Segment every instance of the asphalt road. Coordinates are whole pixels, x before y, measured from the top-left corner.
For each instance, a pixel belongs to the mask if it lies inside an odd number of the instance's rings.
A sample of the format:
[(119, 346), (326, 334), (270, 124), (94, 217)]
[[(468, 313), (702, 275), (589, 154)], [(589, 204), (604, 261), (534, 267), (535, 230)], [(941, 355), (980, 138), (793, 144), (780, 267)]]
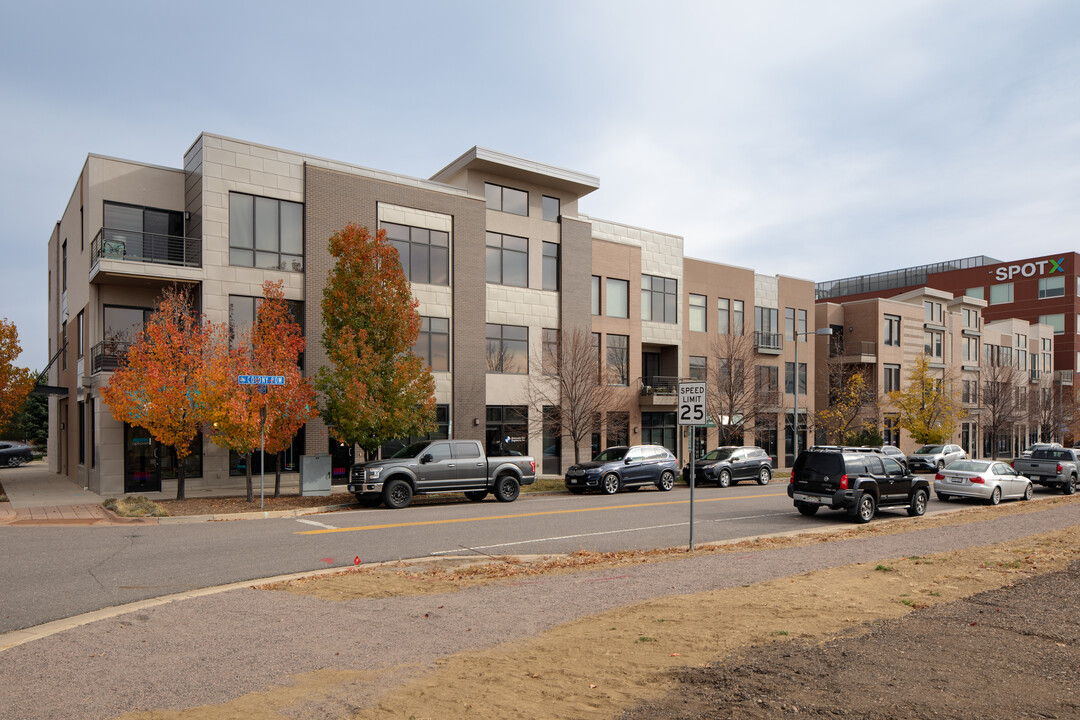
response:
[[(74, 527), (0, 527), (0, 632), (15, 630), (101, 608), (187, 590), (335, 566), (352, 566), (357, 556), (364, 563), (439, 555), (564, 553), (579, 550), (606, 551), (681, 546), (689, 544), (690, 489), (679, 484), (669, 493), (648, 489), (611, 496), (523, 495), (514, 503), (464, 501), (455, 495), (400, 510), (368, 509), (302, 517), (150, 526)], [(727, 489), (697, 488), (694, 506), (696, 543), (849, 523), (844, 513), (824, 511), (809, 519), (794, 511), (783, 482), (763, 486), (741, 484)], [(907, 515), (901, 511), (884, 511), (875, 522)], [(932, 499), (928, 514), (951, 506)]]

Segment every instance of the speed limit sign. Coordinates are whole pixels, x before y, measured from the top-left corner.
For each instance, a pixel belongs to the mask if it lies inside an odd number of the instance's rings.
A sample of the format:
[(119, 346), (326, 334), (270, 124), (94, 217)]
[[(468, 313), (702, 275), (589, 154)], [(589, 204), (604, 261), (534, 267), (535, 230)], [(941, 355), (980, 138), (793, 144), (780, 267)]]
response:
[(688, 382), (679, 382), (678, 387), (679, 396), (678, 425), (683, 426), (696, 426), (706, 424), (706, 382), (690, 381)]

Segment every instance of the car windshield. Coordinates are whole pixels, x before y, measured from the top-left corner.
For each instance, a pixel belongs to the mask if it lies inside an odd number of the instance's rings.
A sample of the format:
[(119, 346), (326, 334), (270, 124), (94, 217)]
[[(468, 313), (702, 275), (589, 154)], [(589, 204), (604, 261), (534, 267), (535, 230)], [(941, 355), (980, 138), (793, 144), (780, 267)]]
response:
[(934, 454), (939, 453), (943, 451), (943, 445), (925, 445), (914, 454)]
[(394, 454), (391, 458), (416, 458), (430, 444), (427, 442), (419, 442), (404, 447)]
[(965, 460), (962, 460), (951, 463), (948, 467), (948, 471), (969, 472), (985, 472), (990, 466), (989, 462)]
[(704, 461), (716, 461), (729, 459), (734, 451), (734, 448), (718, 448), (709, 452), (698, 460)]
[(625, 456), (629, 448), (623, 447), (618, 447), (614, 448), (608, 448), (595, 457), (593, 461), (600, 462), (604, 462), (622, 460)]

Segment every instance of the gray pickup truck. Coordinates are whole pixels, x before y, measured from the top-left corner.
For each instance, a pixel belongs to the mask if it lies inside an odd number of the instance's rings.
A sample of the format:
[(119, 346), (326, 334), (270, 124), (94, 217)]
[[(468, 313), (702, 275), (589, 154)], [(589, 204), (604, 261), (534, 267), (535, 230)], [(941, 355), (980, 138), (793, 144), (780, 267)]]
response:
[(1027, 477), (1034, 483), (1059, 488), (1065, 495), (1075, 493), (1080, 463), (1077, 450), (1068, 448), (1042, 448), (1033, 451), (1030, 458), (1016, 458), (1011, 463), (1016, 472)]
[(481, 501), (491, 492), (501, 502), (511, 502), (518, 497), (521, 485), (532, 484), (536, 479), (536, 462), (529, 456), (486, 457), (481, 443), (474, 440), (435, 440), (414, 443), (404, 448), (388, 459), (357, 464), (352, 467), (348, 488), (361, 504), (371, 507), (384, 503), (388, 508), (398, 509), (408, 507), (414, 495), (453, 492), (463, 492), (471, 501)]

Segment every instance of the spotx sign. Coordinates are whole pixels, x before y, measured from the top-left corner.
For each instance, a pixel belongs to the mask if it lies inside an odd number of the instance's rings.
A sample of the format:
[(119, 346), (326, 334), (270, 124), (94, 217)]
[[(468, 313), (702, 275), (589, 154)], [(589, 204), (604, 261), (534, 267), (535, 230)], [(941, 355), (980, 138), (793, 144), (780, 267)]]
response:
[(1002, 281), (1012, 280), (1017, 274), (1026, 278), (1038, 275), (1047, 275), (1057, 273), (1065, 273), (1064, 265), (1065, 257), (1056, 260), (1052, 259), (1027, 262), (1020, 264), (1003, 265), (996, 268), (993, 272), (997, 280)]

